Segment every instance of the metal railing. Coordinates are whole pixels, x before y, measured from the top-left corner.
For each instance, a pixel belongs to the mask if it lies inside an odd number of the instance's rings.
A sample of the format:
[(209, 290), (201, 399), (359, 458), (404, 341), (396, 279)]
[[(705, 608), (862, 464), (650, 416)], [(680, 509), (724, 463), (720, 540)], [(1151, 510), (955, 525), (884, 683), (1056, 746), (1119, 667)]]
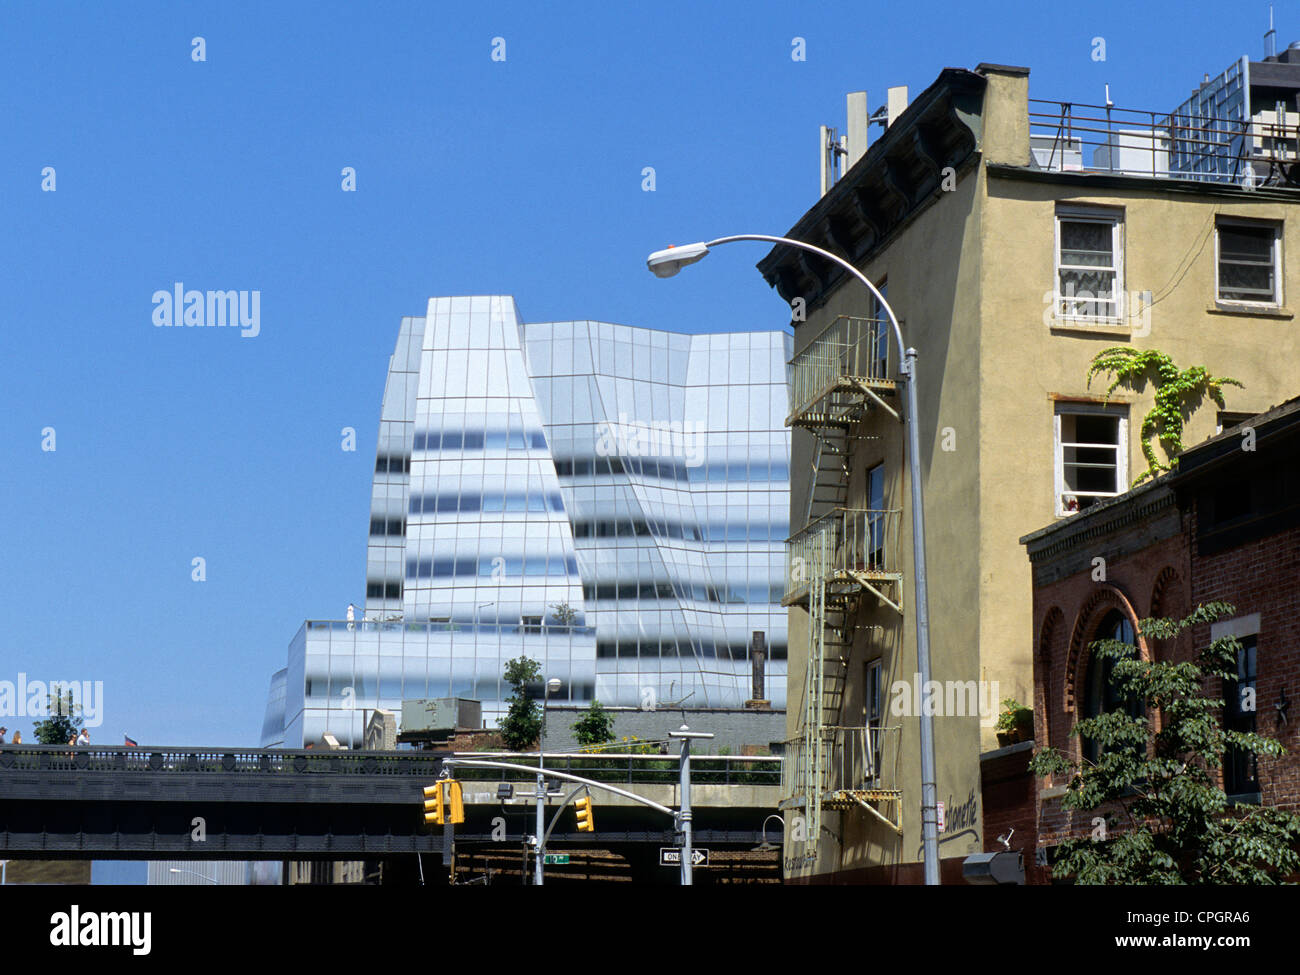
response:
[[(889, 380), (889, 325), (888, 320), (839, 316), (791, 359), (790, 409), (792, 417), (798, 415), (833, 393), (847, 379), (853, 378), (870, 381)], [(827, 412), (845, 408), (848, 404), (833, 401), (827, 404)]]
[(1275, 111), (1262, 111), (1250, 120), (1212, 119), (1184, 113), (1162, 113), (1029, 98), (1029, 118), (1032, 165), (1040, 170), (1122, 174), (1233, 183), (1248, 181), (1269, 185), (1292, 185), (1287, 171), (1300, 155), (1300, 115), (1287, 111), (1281, 119)]
[[(676, 784), (679, 780), (679, 760), (676, 754), (649, 755), (641, 754), (610, 754), (576, 755), (569, 753), (546, 753), (543, 771), (561, 771), (602, 782), (636, 784)], [(752, 785), (776, 787), (781, 784), (782, 757), (776, 756), (704, 756), (692, 754), (690, 761), (692, 785)], [(483, 759), (514, 763), (536, 769), (537, 753), (455, 753), (457, 759)], [(512, 781), (512, 773), (489, 769), (458, 768), (455, 778), (467, 781)], [(535, 773), (520, 772), (517, 781), (535, 781)]]
[(786, 599), (805, 592), (813, 579), (846, 579), (851, 572), (862, 572), (874, 574), (895, 572), (901, 514), (900, 509), (862, 509), (836, 508), (816, 520), (792, 537), (787, 544), (788, 568), (786, 582)]
[(263, 749), (213, 749), (209, 748), (37, 745), (0, 745), (0, 771), (39, 771), (43, 772), (84, 771), (128, 773), (139, 772), (204, 773), (382, 775), (436, 777), (441, 767), (442, 756), (434, 753)]
[[(845, 790), (897, 790), (898, 726), (823, 726), (812, 734), (788, 740), (785, 744), (785, 759), (782, 769), (782, 796), (787, 798), (821, 799), (829, 793)], [(814, 754), (820, 741), (820, 756)]]
[(517, 623), (492, 623), (468, 621), (449, 621), (431, 622), (366, 619), (359, 618), (355, 620), (306, 620), (299, 630), (362, 633), (474, 633), (506, 635), (515, 634), (547, 636), (553, 638), (561, 634), (577, 636), (591, 636), (596, 632), (593, 626), (573, 624), (565, 625), (554, 623), (531, 624)]

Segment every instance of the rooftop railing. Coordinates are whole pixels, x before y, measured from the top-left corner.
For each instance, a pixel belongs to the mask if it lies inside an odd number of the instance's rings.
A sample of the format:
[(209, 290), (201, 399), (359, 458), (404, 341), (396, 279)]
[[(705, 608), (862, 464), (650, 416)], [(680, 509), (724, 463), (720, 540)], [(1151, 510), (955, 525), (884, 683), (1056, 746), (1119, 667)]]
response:
[(595, 634), (595, 627), (586, 625), (563, 625), (551, 623), (494, 623), (463, 621), (416, 621), (365, 619), (352, 620), (306, 620), (302, 628), (308, 631), (321, 631), (363, 633), (458, 633), (467, 634), (528, 635), (554, 637), (565, 635), (580, 636), (591, 636)]
[(1260, 111), (1250, 120), (1213, 119), (1178, 113), (1163, 113), (1090, 105), (1029, 99), (1029, 114), (1032, 167), (1053, 172), (1104, 173), (1257, 185), (1292, 185), (1289, 165), (1300, 159), (1300, 114), (1293, 112)]
[(897, 573), (898, 535), (901, 517), (900, 509), (864, 509), (836, 508), (814, 521), (789, 540), (786, 586), (786, 601), (805, 594), (813, 580), (848, 581), (854, 572), (878, 577)]
[(793, 418), (827, 400), (820, 412), (829, 413), (845, 412), (860, 401), (860, 396), (844, 399), (836, 395), (852, 389), (851, 380), (880, 383), (889, 381), (889, 324), (887, 320), (841, 316), (835, 319), (791, 359), (790, 411)]

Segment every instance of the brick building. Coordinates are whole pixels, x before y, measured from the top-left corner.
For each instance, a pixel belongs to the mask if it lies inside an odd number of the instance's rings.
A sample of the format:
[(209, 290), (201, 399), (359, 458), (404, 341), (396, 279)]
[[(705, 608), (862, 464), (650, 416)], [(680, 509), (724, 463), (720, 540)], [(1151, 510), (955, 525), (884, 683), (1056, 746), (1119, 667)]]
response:
[[(1077, 760), (1087, 744), (1069, 734), (1076, 721), (1117, 705), (1107, 699), (1108, 669), (1087, 650), (1093, 641), (1109, 637), (1133, 641), (1139, 620), (1153, 616), (1180, 618), (1198, 604), (1222, 600), (1235, 606), (1233, 618), (1195, 628), (1174, 641), (1135, 640), (1144, 658), (1156, 660), (1186, 660), (1214, 639), (1231, 633), (1241, 641), (1238, 686), (1254, 686), (1257, 706), (1252, 713), (1235, 706), (1241, 696), (1214, 678), (1207, 692), (1230, 702), (1223, 718), (1234, 727), (1277, 738), (1288, 751), (1278, 758), (1227, 755), (1220, 777), (1226, 792), (1237, 801), (1300, 809), (1300, 714), (1289, 713), (1290, 696), (1300, 691), (1300, 397), (1230, 428), (1182, 454), (1176, 471), (1024, 537), (1032, 567), (1033, 607), (1035, 748), (1053, 746)], [(1064, 781), (1035, 781), (1025, 773), (1031, 787), (1016, 787), (1014, 774), (986, 764), (986, 804), (991, 784), (1000, 797), (999, 823), (1018, 824), (1034, 837), (1038, 868), (1027, 870), (1029, 882), (1045, 882), (1044, 858), (1062, 839), (1088, 834), (1093, 814), (1075, 814), (1061, 809)]]

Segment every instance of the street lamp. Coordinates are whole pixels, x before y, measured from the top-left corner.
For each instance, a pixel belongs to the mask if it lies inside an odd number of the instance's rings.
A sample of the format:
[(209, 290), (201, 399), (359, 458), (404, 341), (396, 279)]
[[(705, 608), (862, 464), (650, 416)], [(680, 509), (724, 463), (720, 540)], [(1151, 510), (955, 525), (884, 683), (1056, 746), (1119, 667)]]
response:
[(766, 835), (766, 827), (768, 822), (775, 819), (782, 824), (782, 828), (784, 833), (784, 820), (780, 815), (772, 814), (765, 818), (761, 826), (761, 843), (750, 852), (771, 852), (779, 849), (776, 845), (768, 841)]
[(168, 872), (172, 874), (190, 874), (214, 885), (219, 885), (219, 881), (215, 879), (191, 870), (172, 867)]
[[(931, 678), (927, 584), (918, 420), (919, 414), (916, 375), (916, 349), (905, 346), (900, 326), (892, 308), (877, 287), (851, 263), (825, 250), (798, 240), (769, 235), (733, 235), (656, 251), (647, 258), (647, 266), (659, 278), (671, 277), (688, 265), (703, 259), (713, 246), (738, 241), (756, 241), (779, 244), (813, 253), (845, 270), (865, 286), (888, 315), (899, 350), (900, 372), (904, 380), (907, 400), (905, 409), (915, 571), (915, 617), (919, 678), (922, 688), (928, 687)], [(939, 885), (938, 841), (933, 718), (928, 708), (922, 708), (920, 718), (922, 826), (925, 884)]]
[(544, 881), (544, 837), (545, 833), (544, 812), (545, 795), (544, 762), (544, 740), (547, 705), (550, 693), (559, 691), (563, 683), (557, 678), (551, 677), (545, 684), (543, 707), (538, 739), (539, 755), (536, 794), (536, 842), (535, 885), (543, 885)]
[(684, 723), (679, 730), (668, 732), (670, 737), (681, 739), (679, 782), (680, 799), (679, 826), (683, 836), (680, 852), (681, 885), (693, 885), (693, 878), (692, 814), (690, 802), (690, 746), (692, 739), (710, 739), (714, 737), (713, 733), (693, 732)]

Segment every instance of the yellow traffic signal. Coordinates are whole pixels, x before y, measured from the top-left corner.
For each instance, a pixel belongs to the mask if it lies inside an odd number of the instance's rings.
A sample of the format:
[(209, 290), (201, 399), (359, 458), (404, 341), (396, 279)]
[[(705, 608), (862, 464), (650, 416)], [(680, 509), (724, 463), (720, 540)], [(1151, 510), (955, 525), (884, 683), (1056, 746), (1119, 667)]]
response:
[(592, 810), (592, 799), (587, 795), (576, 800), (575, 804), (576, 808), (577, 828), (580, 831), (590, 831), (594, 832), (594, 822)]
[(448, 822), (455, 824), (464, 823), (463, 792), (461, 783), (454, 780), (447, 780), (448, 792)]
[(444, 805), (443, 782), (439, 781), (435, 785), (424, 787), (423, 791), (424, 799), (424, 820), (426, 824), (432, 824), (443, 825), (445, 821), (445, 810)]

